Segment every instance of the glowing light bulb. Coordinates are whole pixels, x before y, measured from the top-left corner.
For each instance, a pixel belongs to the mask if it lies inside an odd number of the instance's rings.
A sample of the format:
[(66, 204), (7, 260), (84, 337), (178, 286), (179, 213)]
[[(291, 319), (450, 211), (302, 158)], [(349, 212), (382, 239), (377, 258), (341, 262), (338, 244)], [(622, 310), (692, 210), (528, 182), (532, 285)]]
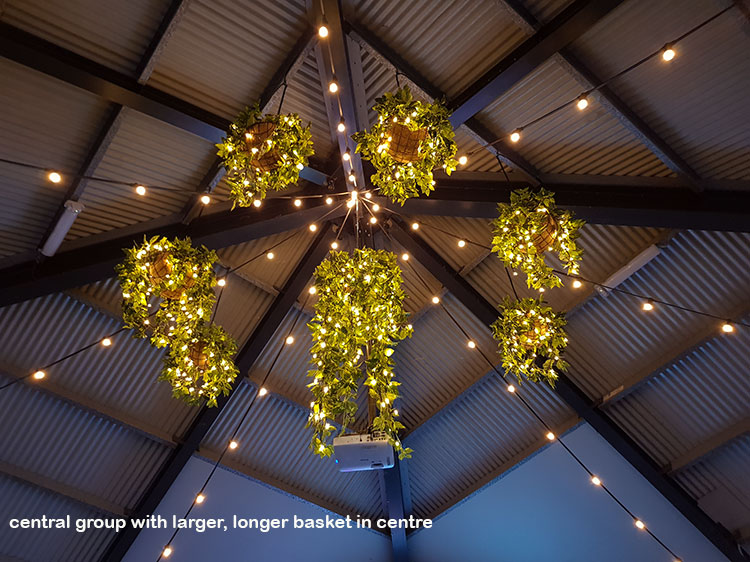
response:
[(637, 519), (636, 519), (634, 523), (637, 528), (641, 530), (643, 530), (645, 529), (645, 525), (641, 520)]
[(574, 280), (572, 284), (573, 288), (577, 289), (582, 287), (582, 282), (579, 280)]
[(457, 243), (458, 247), (462, 248), (466, 246), (466, 244), (465, 240), (459, 240)]
[(349, 149), (348, 149), (343, 153), (342, 157), (344, 161), (349, 161), (351, 158), (351, 153)]
[(211, 199), (209, 195), (207, 194), (205, 194), (200, 197), (200, 200), (203, 205), (208, 205), (211, 201)]
[(476, 345), (474, 341), (470, 340), (467, 342), (467, 346), (471, 349), (472, 349), (476, 348)]
[(576, 105), (579, 110), (583, 110), (587, 108), (588, 104), (588, 100), (584, 97), (583, 97), (578, 100), (578, 101)]
[(509, 393), (514, 393), (516, 389), (514, 385), (510, 384), (506, 388)]
[(226, 282), (227, 283), (225, 278), (221, 278), (217, 280), (217, 286), (218, 284), (221, 288), (222, 287), (226, 286)]
[(309, 294), (312, 295), (316, 294), (317, 289), (316, 288), (315, 286), (311, 286), (308, 290)]
[(511, 142), (515, 143), (519, 141), (521, 137), (520, 133), (518, 130), (511, 132), (510, 138)]
[(49, 181), (56, 184), (61, 182), (62, 181), (62, 177), (60, 173), (52, 171), (53, 172), (49, 172), (47, 177)]
[(645, 311), (650, 311), (654, 309), (654, 306), (652, 302), (651, 301), (647, 301), (643, 303), (642, 308)]
[(338, 90), (338, 84), (334, 81), (333, 81), (329, 84), (328, 88), (330, 93), (336, 93)]
[(355, 205), (356, 201), (352, 199), (351, 199), (347, 202), (346, 206), (349, 208), (351, 208)]
[(309, 225), (309, 229), (311, 232), (315, 232), (317, 229), (317, 225), (313, 223)]
[(468, 160), (467, 156), (463, 155), (459, 157), (458, 161), (461, 166), (462, 164), (462, 166), (467, 164)]
[(434, 296), (432, 299), (432, 301), (434, 304), (438, 304), (440, 302), (440, 298), (438, 296)]
[(46, 374), (44, 371), (38, 370), (33, 374), (33, 378), (37, 380), (41, 380), (41, 379), (45, 378)]
[(352, 200), (356, 200), (358, 197), (358, 193), (356, 190), (352, 190), (354, 191), (351, 191), (351, 198)]
[(336, 249), (340, 246), (339, 245), (337, 241), (336, 243), (335, 241), (331, 243), (331, 248), (335, 250)]
[(263, 396), (265, 396), (268, 392), (268, 391), (265, 387), (261, 387), (258, 392), (258, 395), (262, 397)]
[(293, 203), (295, 207), (299, 207), (303, 204), (302, 203), (301, 199), (297, 198), (298, 199), (295, 199)]
[(406, 253), (404, 253), (401, 255), (401, 259), (404, 261), (408, 261), (409, 257), (410, 256)]
[(255, 200), (253, 200), (253, 205), (257, 208), (259, 208), (261, 206), (262, 202), (261, 200), (257, 199)]
[(351, 172), (348, 176), (349, 181), (353, 183), (356, 181), (356, 176), (352, 173)]
[(147, 191), (145, 186), (141, 185), (137, 185), (135, 188), (136, 193), (140, 196), (145, 196)]
[(271, 260), (274, 259), (275, 255), (273, 252), (268, 252), (266, 255), (267, 259)]
[(233, 450), (234, 450), (238, 448), (238, 442), (237, 442), (233, 440), (229, 444), (229, 448)]
[(554, 441), (555, 439), (555, 434), (551, 431), (546, 434), (546, 438), (550, 441)]
[(722, 325), (722, 331), (725, 333), (730, 333), (734, 332), (735, 328), (731, 322), (727, 321)]
[(318, 30), (318, 34), (321, 38), (325, 38), (329, 36), (329, 31), (326, 25), (322, 24), (323, 25), (320, 25)]
[(112, 344), (112, 342), (110, 338), (105, 338), (101, 340), (101, 342), (102, 346), (107, 347), (111, 346)]
[(601, 485), (601, 480), (596, 476), (592, 476), (591, 479), (591, 481), (594, 485), (599, 486)]
[(337, 130), (342, 133), (345, 132), (346, 128), (345, 122), (343, 119), (338, 123), (337, 128)]
[(415, 223), (412, 223), (411, 228), (414, 230), (418, 230), (419, 228), (419, 224), (417, 222), (413, 222)]
[(377, 222), (377, 218), (375, 217), (371, 217), (369, 220), (370, 223), (372, 224), (376, 224)]
[(329, 197), (327, 197), (325, 201), (325, 202), (327, 205), (331, 205), (333, 202), (333, 198)]
[(198, 494), (195, 499), (195, 503), (197, 504), (201, 504), (204, 502), (205, 498), (206, 497), (202, 494)]
[(372, 193), (368, 191), (368, 192), (365, 193), (365, 198), (368, 199), (368, 200), (372, 198)]
[(380, 210), (380, 206), (377, 204), (373, 204), (372, 209), (374, 212), (378, 212)]
[(286, 344), (289, 345), (293, 344), (295, 340), (294, 341), (294, 337), (290, 335), (286, 339)]
[(662, 59), (667, 62), (673, 60), (676, 55), (675, 51), (674, 50), (671, 46), (667, 45), (668, 46), (665, 46), (662, 52)]
[(170, 546), (166, 546), (163, 550), (162, 555), (163, 557), (167, 558), (172, 555), (173, 550)]

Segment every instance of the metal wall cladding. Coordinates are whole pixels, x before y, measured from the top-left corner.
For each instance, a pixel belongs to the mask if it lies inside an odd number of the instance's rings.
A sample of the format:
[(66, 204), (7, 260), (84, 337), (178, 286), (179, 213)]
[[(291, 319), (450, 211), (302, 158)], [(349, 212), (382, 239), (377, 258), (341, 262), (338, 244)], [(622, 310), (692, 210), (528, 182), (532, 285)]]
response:
[(750, 379), (748, 360), (750, 356), (750, 335), (747, 329), (741, 329), (731, 336), (720, 335), (700, 345), (686, 356), (668, 365), (631, 393), (610, 404), (605, 410), (658, 462), (664, 466), (724, 430), (750, 417), (750, 389), (747, 384)]
[[(701, 508), (731, 531), (740, 531), (750, 523), (750, 483), (747, 477), (747, 469), (750, 464), (750, 435), (744, 435), (730, 442), (702, 459), (694, 465), (682, 470), (675, 475), (675, 479), (698, 501)], [(707, 502), (712, 496), (716, 496), (716, 500)], [(749, 541), (745, 533), (745, 545)], [(725, 498), (731, 498), (728, 502)]]
[(231, 120), (247, 105), (255, 102), (275, 72), (280, 66), (308, 25), (304, 2), (300, 0), (268, 0), (244, 2), (196, 0), (192, 2), (169, 42), (157, 64), (149, 84), (157, 88)]
[(92, 2), (88, 0), (13, 0), (3, 3), (1, 20), (111, 68), (130, 75), (134, 73), (169, 5), (169, 0), (134, 0), (126, 2), (111, 0)]
[[(750, 40), (746, 30), (746, 18), (736, 9), (732, 9), (674, 46), (677, 56), (668, 64), (658, 56), (611, 84), (612, 89), (699, 173), (707, 177), (737, 179), (747, 179), (750, 175), (750, 116), (746, 110), (746, 93), (750, 88), (750, 60), (747, 56)], [(671, 0), (657, 3), (640, 0), (625, 3), (616, 11), (617, 17), (609, 17), (573, 44), (573, 48), (600, 76), (611, 76), (671, 41), (720, 11), (725, 5), (713, 2)]]
[[(0, 90), (0, 152), (4, 158), (67, 172), (75, 171), (80, 165), (105, 115), (106, 105), (93, 95), (3, 59), (0, 62), (0, 72), (3, 78)], [(0, 168), (0, 194), (4, 202), (0, 211), (0, 257), (35, 249), (64, 199), (70, 177), (56, 185), (47, 180), (45, 172), (1, 163)]]
[(524, 34), (508, 15), (496, 2), (468, 0), (436, 3), (426, 0), (407, 2), (392, 0), (381, 2), (370, 2), (359, 0), (343, 4), (345, 17), (366, 27), (423, 73), (430, 82), (452, 98), (472, 83), (499, 61), (524, 39)]
[(549, 21), (569, 4), (569, 0), (524, 0), (523, 4), (533, 15), (536, 19), (543, 23)]
[[(78, 562), (86, 560), (98, 560), (114, 536), (112, 531), (94, 529), (83, 533), (78, 533), (73, 530), (60, 530), (50, 529), (44, 530), (44, 540), (40, 540), (40, 529), (11, 529), (7, 523), (0, 528), (0, 539), (2, 558), (9, 561), (20, 561), (53, 560), (61, 562)], [(99, 518), (108, 516), (67, 498), (4, 476), (0, 476), (0, 496), (4, 499), (0, 504), (0, 516), (5, 523), (12, 518), (40, 518), (45, 515), (49, 518), (61, 518), (70, 515), (72, 521), (81, 518)]]
[[(148, 189), (145, 196), (138, 195), (132, 186), (93, 181), (89, 182), (79, 200), (87, 206), (73, 225), (67, 237), (68, 240), (99, 233), (175, 213), (181, 210), (194, 193), (213, 160), (214, 148), (210, 142), (135, 111), (125, 110), (125, 114), (121, 125), (95, 173), (96, 177), (118, 180), (134, 184), (143, 184)], [(157, 187), (166, 187), (175, 191), (161, 190)]]
[[(571, 376), (595, 399), (615, 389), (629, 378), (640, 373), (646, 374), (659, 368), (684, 351), (684, 343), (714, 324), (718, 333), (720, 321), (657, 304), (649, 314), (641, 309), (642, 299), (614, 293), (605, 298), (597, 298), (584, 305), (567, 326), (570, 341), (566, 353), (571, 365)], [(747, 305), (750, 282), (750, 257), (747, 250), (750, 237), (746, 234), (686, 231), (673, 238), (661, 254), (619, 287), (639, 294), (725, 317), (733, 317)]]
[[(415, 516), (434, 516), (475, 490), (479, 482), (487, 482), (500, 473), (511, 461), (529, 452), (531, 448), (542, 445), (546, 430), (523, 406), (515, 395), (507, 392), (505, 384), (496, 375), (486, 378), (407, 437), (404, 443), (415, 451), (409, 463), (410, 485)], [(538, 399), (535, 405), (550, 427), (559, 427), (569, 421), (573, 414), (560, 403), (550, 390), (542, 385), (526, 384), (520, 391), (531, 390), (525, 395), (533, 400), (532, 393), (547, 400), (546, 409)]]
[[(48, 378), (43, 381), (44, 386), (85, 403), (99, 405), (113, 415), (138, 420), (143, 425), (156, 427), (167, 434), (180, 435), (190, 422), (195, 413), (194, 409), (171, 397), (171, 389), (167, 383), (157, 381), (161, 366), (162, 351), (151, 347), (146, 340), (134, 339), (127, 331), (112, 337), (112, 346), (107, 348), (97, 345), (88, 350), (47, 369)], [(120, 328), (121, 321), (96, 311), (69, 296), (57, 294), (6, 307), (0, 311), (0, 331), (3, 335), (3, 346), (0, 356), (3, 370), (14, 376), (23, 376), (89, 344), (95, 343)]]
[[(573, 103), (539, 122), (524, 128), (521, 139), (515, 148), (533, 165), (542, 172), (549, 173), (663, 177), (674, 175), (660, 160), (613, 116), (598, 104), (592, 94), (588, 108), (582, 111)], [(555, 59), (549, 59), (476, 116), (499, 135), (508, 135), (513, 130), (523, 127), (561, 105), (576, 100), (588, 87), (581, 86)]]
[(166, 458), (169, 448), (130, 429), (24, 384), (16, 384), (4, 390), (0, 399), (3, 432), (0, 441), (2, 460), (21, 470), (74, 488), (125, 508), (133, 508)]
[[(380, 491), (377, 472), (361, 472), (344, 474), (337, 471), (333, 459), (320, 459), (309, 450), (311, 431), (304, 428), (309, 412), (270, 394), (256, 400), (235, 438), (241, 446), (231, 453), (232, 459), (253, 471), (289, 486), (305, 497), (318, 498), (349, 513), (372, 517), (381, 515)], [(254, 390), (248, 385), (243, 385), (237, 391), (204, 441), (202, 446), (212, 451), (220, 451), (232, 436), (247, 408)]]

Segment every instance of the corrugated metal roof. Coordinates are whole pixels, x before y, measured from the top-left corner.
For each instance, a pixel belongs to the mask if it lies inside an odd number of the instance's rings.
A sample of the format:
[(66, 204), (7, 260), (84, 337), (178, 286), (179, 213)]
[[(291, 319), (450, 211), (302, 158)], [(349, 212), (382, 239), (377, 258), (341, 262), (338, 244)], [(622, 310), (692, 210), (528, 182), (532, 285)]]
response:
[(106, 0), (95, 2), (84, 0), (10, 0), (3, 3), (0, 12), (2, 20), (90, 59), (126, 74), (133, 74), (160, 22), (169, 4), (168, 0), (131, 0), (127, 2), (116, 0)]
[[(525, 129), (516, 148), (535, 168), (546, 173), (612, 175), (662, 177), (674, 175), (660, 160), (613, 116), (591, 98), (588, 108), (582, 112), (572, 105)], [(478, 114), (477, 118), (484, 122), (499, 136), (507, 135), (562, 104), (576, 98), (585, 89), (555, 60), (551, 58)]]
[[(79, 562), (85, 560), (98, 560), (114, 535), (112, 531), (94, 529), (84, 533), (78, 533), (72, 530), (60, 530), (50, 529), (44, 531), (44, 540), (40, 540), (40, 531), (36, 529), (13, 529), (6, 523), (0, 529), (0, 541), (3, 557), (13, 561), (55, 560), (61, 562)], [(61, 496), (4, 476), (0, 475), (0, 495), (4, 499), (0, 504), (0, 517), (6, 522), (13, 518), (41, 518), (44, 514), (49, 518), (63, 518), (68, 515), (73, 519), (102, 517), (106, 515)]]
[[(0, 59), (0, 72), (3, 78), (0, 90), (0, 153), (3, 158), (43, 166), (50, 166), (62, 171), (75, 171), (81, 164), (104, 116), (106, 105), (95, 96), (86, 92), (25, 68), (4, 59)], [(0, 257), (35, 249), (58, 208), (63, 202), (69, 178), (57, 185), (48, 182), (43, 172), (0, 163), (0, 193), (3, 203), (0, 213)]]
[(256, 100), (303, 32), (307, 24), (305, 4), (302, 0), (271, 1), (267, 0), (241, 3), (225, 0), (214, 1), (193, 0), (169, 42), (157, 64), (148, 84), (231, 120), (247, 105)]
[(123, 122), (95, 172), (96, 177), (149, 185), (168, 187), (182, 191), (167, 191), (148, 188), (145, 196), (137, 195), (133, 187), (93, 181), (89, 182), (79, 200), (87, 206), (72, 226), (66, 239), (70, 240), (145, 221), (178, 212), (192, 196), (213, 160), (214, 148), (210, 142), (135, 111), (126, 110)]
[[(256, 472), (278, 481), (307, 496), (317, 497), (350, 513), (371, 517), (381, 514), (380, 489), (376, 472), (340, 473), (336, 470), (333, 459), (321, 459), (309, 451), (311, 432), (304, 428), (308, 415), (308, 411), (270, 395), (257, 399), (236, 438), (241, 447), (230, 453), (232, 460)], [(203, 446), (212, 451), (220, 451), (231, 437), (246, 409), (251, 396), (252, 388), (244, 384), (236, 393), (204, 441)]]
[[(611, 87), (630, 107), (701, 174), (707, 177), (734, 179), (747, 179), (750, 175), (750, 116), (746, 110), (746, 93), (750, 88), (750, 60), (747, 56), (750, 40), (744, 29), (745, 19), (731, 10), (675, 46), (677, 57), (668, 64), (657, 58), (612, 83)], [(656, 3), (643, 0), (624, 3), (616, 12), (616, 17), (608, 17), (574, 44), (573, 48), (592, 69), (602, 76), (611, 76), (689, 30), (725, 7), (713, 2), (671, 0)]]

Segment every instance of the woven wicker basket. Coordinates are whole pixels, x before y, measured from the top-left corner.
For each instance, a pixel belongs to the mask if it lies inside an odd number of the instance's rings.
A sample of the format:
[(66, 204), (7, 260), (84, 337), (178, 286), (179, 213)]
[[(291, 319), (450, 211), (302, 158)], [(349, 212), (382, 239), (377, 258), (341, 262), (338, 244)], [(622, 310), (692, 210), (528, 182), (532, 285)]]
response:
[(260, 151), (266, 148), (265, 145), (272, 136), (276, 126), (275, 123), (263, 121), (254, 124), (246, 130), (246, 134), (245, 138), (248, 149), (250, 152), (254, 147)]
[[(530, 329), (523, 334), (528, 340), (524, 343), (520, 345), (528, 350), (537, 347), (541, 336), (547, 334), (547, 325), (537, 316), (534, 320)], [(539, 329), (539, 334), (534, 330)], [(527, 341), (531, 339), (531, 342)]]
[(420, 158), (419, 151), (421, 144), (427, 137), (427, 129), (410, 130), (407, 126), (399, 123), (395, 123), (390, 126), (388, 133), (391, 139), (388, 149), (390, 156), (395, 160), (401, 163), (408, 163), (417, 161)]
[[(149, 265), (148, 272), (151, 283), (155, 286), (167, 282), (173, 270), (173, 268), (169, 260), (172, 255), (168, 252), (161, 252), (154, 258), (153, 262)], [(186, 290), (191, 288), (195, 284), (195, 280), (190, 277), (186, 279), (184, 284), (173, 289), (164, 289), (160, 292), (160, 296), (165, 299), (169, 299), (174, 300), (179, 299)]]
[(201, 341), (190, 344), (188, 351), (188, 357), (199, 370), (204, 371), (208, 366), (208, 355), (204, 352), (205, 344)]
[(280, 154), (274, 149), (263, 154), (258, 158), (251, 160), (251, 165), (260, 170), (261, 174), (275, 170), (279, 166)]
[(554, 243), (557, 226), (553, 216), (546, 211), (547, 221), (543, 228), (535, 233), (531, 238), (530, 243), (535, 247), (537, 254), (542, 254), (547, 251)]

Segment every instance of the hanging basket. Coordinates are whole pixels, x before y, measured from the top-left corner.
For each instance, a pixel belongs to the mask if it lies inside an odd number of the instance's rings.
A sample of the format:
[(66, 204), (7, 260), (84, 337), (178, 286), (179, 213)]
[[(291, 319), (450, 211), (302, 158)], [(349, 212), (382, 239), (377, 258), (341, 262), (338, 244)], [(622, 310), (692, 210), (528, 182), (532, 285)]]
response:
[(405, 125), (398, 123), (393, 123), (388, 130), (388, 135), (391, 139), (388, 148), (388, 152), (393, 159), (401, 163), (413, 163), (420, 159), (420, 149), (421, 143), (427, 138), (428, 130), (423, 128), (412, 130)]
[(277, 150), (272, 150), (263, 154), (260, 158), (251, 159), (251, 165), (258, 169), (262, 173), (270, 172), (276, 169), (279, 165), (281, 157)]
[(553, 216), (548, 212), (544, 210), (547, 220), (543, 228), (531, 236), (530, 244), (534, 246), (536, 250), (536, 253), (540, 255), (549, 250), (550, 250), (553, 245), (557, 229), (557, 225)]
[[(168, 252), (158, 253), (148, 268), (149, 279), (154, 287), (164, 283), (168, 283), (173, 270), (172, 265), (169, 260), (172, 255)], [(173, 289), (162, 289), (159, 294), (162, 298), (166, 299), (175, 300), (180, 299), (183, 293), (194, 286), (195, 282), (195, 278), (187, 277), (182, 285), (178, 286)]]
[(254, 124), (246, 129), (245, 138), (248, 149), (250, 152), (254, 148), (261, 152), (266, 146), (271, 138), (276, 127), (275, 123), (267, 121), (261, 121)]
[[(522, 347), (528, 350), (534, 349), (540, 347), (542, 340), (542, 336), (546, 336), (548, 331), (546, 324), (537, 317), (532, 321), (530, 329), (524, 332), (523, 335), (525, 339), (521, 344)], [(527, 318), (531, 318), (531, 314), (526, 314)]]
[(208, 366), (208, 356), (205, 352), (205, 342), (199, 341), (190, 344), (188, 351), (188, 357), (192, 362), (195, 367), (201, 371), (205, 371)]

